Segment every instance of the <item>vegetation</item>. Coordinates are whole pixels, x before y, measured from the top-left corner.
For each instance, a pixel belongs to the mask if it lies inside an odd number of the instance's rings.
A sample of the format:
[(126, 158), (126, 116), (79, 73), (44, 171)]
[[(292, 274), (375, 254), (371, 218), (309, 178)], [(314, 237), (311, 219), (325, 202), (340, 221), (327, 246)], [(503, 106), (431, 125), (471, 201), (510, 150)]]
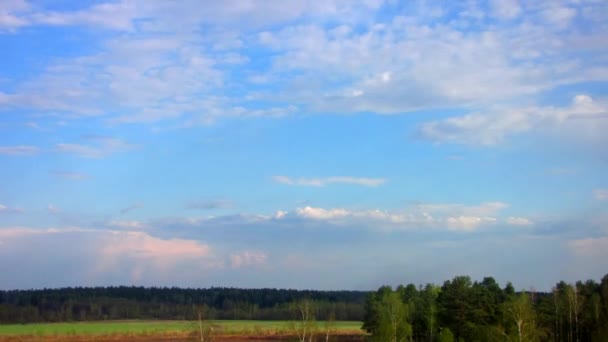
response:
[[(433, 284), (400, 286), (395, 289), (384, 285), (374, 292), (340, 291), (304, 291), (268, 289), (246, 290), (218, 288), (208, 289), (149, 288), (136, 287), (72, 288), (50, 290), (0, 291), (0, 323), (0, 335), (30, 334), (37, 335), (58, 332), (73, 334), (95, 334), (96, 329), (105, 333), (157, 333), (161, 331), (196, 331), (202, 341), (216, 332), (230, 332), (260, 335), (272, 331), (297, 337), (299, 341), (328, 341), (333, 334), (347, 327), (355, 331), (360, 324), (340, 322), (363, 320), (363, 327), (370, 335), (370, 340), (386, 342), (443, 341), (511, 341), (523, 342), (550, 341), (561, 342), (608, 341), (608, 274), (598, 283), (593, 280), (571, 284), (560, 282), (548, 293), (529, 291), (517, 292), (509, 282), (503, 289), (491, 276), (474, 282), (467, 276), (458, 276), (438, 286)], [(82, 323), (77, 321), (132, 319), (153, 319), (184, 319), (154, 324), (145, 321)], [(70, 321), (75, 323), (9, 325), (5, 323), (57, 322)], [(220, 321), (227, 318), (249, 318), (257, 321)]]
[[(144, 335), (185, 334), (197, 333), (199, 328), (196, 321), (101, 321), (97, 322), (42, 323), (0, 325), (0, 336), (21, 336), (25, 335), (48, 336), (64, 336), (68, 335), (79, 336), (126, 335)], [(253, 335), (257, 336), (291, 334), (289, 321), (261, 321), (239, 320), (210, 321), (219, 333), (225, 334), (246, 335)], [(361, 321), (340, 321), (332, 323), (334, 333), (344, 333), (360, 331)], [(325, 322), (318, 322), (320, 327), (325, 326)]]
[(222, 288), (199, 289), (125, 287), (96, 287), (94, 288), (74, 288), (0, 291), (0, 323), (65, 322), (78, 321), (141, 319), (184, 320), (197, 320), (201, 308), (205, 313), (205, 318), (212, 320), (284, 320), (292, 318), (293, 312), (292, 304), (305, 299), (315, 302), (315, 319), (326, 320), (330, 318), (341, 321), (362, 321), (364, 313), (364, 303), (367, 292), (353, 291), (305, 291), (274, 289), (244, 289)]
[(608, 274), (598, 283), (592, 280), (570, 284), (563, 282), (558, 283), (551, 293), (523, 292), (516, 293), (510, 282), (502, 289), (492, 277), (485, 278), (480, 282), (472, 282), (468, 276), (459, 276), (445, 282), (441, 287), (431, 284), (418, 287), (412, 284), (400, 286), (394, 290), (387, 286), (380, 287), (377, 291), (369, 294), (365, 306), (366, 311), (363, 326), (375, 341), (515, 341), (519, 342), (536, 341), (578, 342), (583, 341), (608, 341)]

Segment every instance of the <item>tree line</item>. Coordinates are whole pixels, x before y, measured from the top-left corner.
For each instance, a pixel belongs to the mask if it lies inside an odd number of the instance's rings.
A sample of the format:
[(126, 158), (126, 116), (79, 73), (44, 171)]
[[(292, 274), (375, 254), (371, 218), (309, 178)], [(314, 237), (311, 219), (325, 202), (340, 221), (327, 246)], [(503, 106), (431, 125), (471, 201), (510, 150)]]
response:
[(372, 340), (385, 342), (416, 341), (442, 342), (453, 341), (553, 341), (559, 342), (608, 341), (608, 274), (598, 283), (593, 280), (581, 281), (571, 284), (561, 281), (548, 293), (529, 291), (516, 292), (510, 282), (503, 289), (492, 277), (486, 277), (480, 282), (473, 282), (469, 276), (459, 276), (444, 282), (442, 286), (431, 284), (416, 287), (412, 284), (395, 288), (383, 286), (368, 295), (365, 306), (364, 328), (370, 333)]
[(209, 319), (285, 320), (290, 318), (293, 314), (292, 304), (304, 300), (315, 301), (317, 318), (323, 320), (333, 315), (337, 320), (363, 320), (365, 299), (368, 292), (358, 291), (325, 291), (278, 289), (247, 289), (225, 288), (193, 289), (118, 286), (120, 287), (80, 287), (53, 289), (0, 291), (0, 323), (56, 322), (135, 319), (195, 320), (202, 307)]

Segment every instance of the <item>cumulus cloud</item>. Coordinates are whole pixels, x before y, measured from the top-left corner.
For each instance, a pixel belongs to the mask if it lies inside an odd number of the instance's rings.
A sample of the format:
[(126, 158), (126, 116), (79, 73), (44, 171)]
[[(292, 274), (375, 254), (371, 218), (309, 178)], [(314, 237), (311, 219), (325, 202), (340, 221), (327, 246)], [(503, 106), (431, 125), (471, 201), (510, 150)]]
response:
[(518, 0), (492, 0), (491, 3), (494, 14), (495, 15), (500, 18), (511, 19), (515, 18), (521, 14), (522, 10)]
[(597, 102), (587, 95), (577, 95), (572, 99), (572, 103), (566, 107), (531, 107), (511, 109), (497, 109), (484, 113), (473, 113), (462, 116), (452, 117), (438, 121), (433, 121), (422, 124), (419, 131), (424, 138), (437, 142), (465, 144), (494, 145), (503, 142), (507, 137), (525, 132), (534, 129), (539, 129), (554, 126), (571, 125), (577, 120), (586, 120), (592, 125), (604, 122), (608, 119), (608, 105), (603, 102)]
[(122, 258), (147, 259), (152, 259), (161, 264), (171, 264), (180, 259), (203, 258), (211, 256), (211, 250), (209, 246), (196, 241), (180, 239), (160, 239), (143, 232), (126, 231), (126, 232), (113, 231), (103, 235), (105, 241), (101, 249), (101, 258), (118, 259)]
[(333, 184), (349, 184), (370, 187), (375, 187), (385, 183), (387, 179), (379, 178), (374, 178), (352, 177), (344, 176), (320, 178), (293, 178), (286, 176), (273, 176), (273, 180), (279, 183), (288, 185), (299, 186), (306, 186), (321, 187)]
[(133, 29), (132, 22), (135, 16), (137, 10), (134, 3), (124, 2), (95, 4), (89, 8), (82, 10), (70, 12), (60, 12), (48, 11), (33, 13), (29, 18), (31, 23), (39, 25), (66, 26), (83, 25), (98, 28), (104, 28), (125, 31), (129, 31)]
[(493, 223), (497, 221), (497, 218), (487, 217), (463, 216), (459, 216), (457, 217), (447, 217), (447, 223), (448, 229), (452, 230), (461, 231), (472, 231), (476, 229), (481, 225), (485, 223)]
[(0, 155), (21, 156), (29, 156), (38, 154), (39, 150), (40, 149), (34, 146), (22, 145), (18, 145), (16, 146), (0, 146)]
[(14, 31), (20, 27), (28, 25), (29, 23), (27, 19), (23, 18), (22, 13), (30, 9), (32, 7), (24, 0), (8, 0), (0, 2), (0, 34), (4, 30), (10, 31)]
[(500, 202), (488, 202), (475, 206), (470, 206), (459, 204), (419, 204), (409, 208), (391, 211), (375, 209), (367, 210), (352, 210), (341, 208), (323, 208), (307, 206), (302, 208), (297, 208), (292, 212), (279, 211), (275, 214), (274, 219), (288, 219), (292, 217), (316, 221), (325, 221), (331, 224), (364, 226), (373, 229), (399, 230), (404, 229), (422, 229), (426, 228), (468, 232), (474, 231), (482, 227), (497, 224), (522, 225), (532, 223), (524, 218), (501, 218), (499, 214), (502, 209), (507, 208), (507, 204)]
[[(180, 119), (185, 126), (212, 122), (223, 117), (285, 116), (300, 111), (316, 113), (343, 113), (366, 112), (396, 114), (419, 110), (452, 107), (467, 108), (535, 94), (559, 85), (608, 79), (608, 71), (600, 60), (585, 53), (591, 46), (574, 53), (568, 47), (591, 40), (605, 41), (606, 31), (599, 30), (564, 36), (561, 29), (568, 27), (577, 33), (576, 16), (584, 11), (597, 14), (585, 20), (591, 25), (606, 22), (602, 3), (538, 5), (508, 0), (495, 0), (486, 8), (468, 3), (445, 3), (433, 6), (416, 2), (405, 4), (405, 10), (379, 21), (375, 11), (395, 5), (384, 1), (298, 1), (285, 4), (273, 1), (244, 5), (237, 1), (225, 1), (220, 4), (190, 1), (180, 5), (151, 3), (147, 1), (99, 3), (76, 11), (55, 11), (23, 6), (24, 2), (12, 0), (4, 7), (5, 25), (15, 28), (25, 25), (77, 25), (110, 30), (96, 54), (56, 60), (39, 76), (16, 84), (14, 92), (0, 96), (0, 105), (48, 111), (71, 118), (106, 115), (111, 123), (149, 122)], [(504, 27), (478, 21), (490, 13), (504, 19), (524, 18)], [(256, 89), (234, 97), (226, 90), (242, 84), (245, 73)], [(260, 60), (269, 67), (260, 69), (252, 68), (249, 61)], [(76, 146), (63, 147), (89, 154), (93, 152)], [(198, 30), (204, 24), (213, 28), (200, 35)], [(593, 44), (593, 50), (606, 51), (600, 44)], [(446, 13), (454, 14), (457, 20), (446, 20)], [(466, 29), (473, 24), (478, 30)]]
[(266, 253), (262, 251), (249, 250), (247, 251), (243, 251), (236, 253), (230, 255), (230, 264), (232, 268), (251, 267), (257, 267), (265, 265), (268, 257)]
[[(78, 284), (95, 279), (110, 279), (118, 277), (121, 283), (125, 281), (136, 282), (178, 277), (186, 268), (198, 273), (208, 269), (223, 268), (224, 263), (208, 244), (197, 240), (173, 238), (162, 238), (140, 231), (88, 229), (76, 227), (67, 227), (38, 229), (26, 227), (0, 227), (0, 239), (4, 247), (0, 252), (1, 258), (21, 258), (19, 265), (21, 269), (25, 268), (32, 272), (39, 272), (38, 268), (55, 270), (64, 269), (66, 262), (79, 265), (65, 273), (77, 279)], [(29, 264), (24, 255), (36, 255), (36, 264)], [(48, 251), (54, 251), (48, 256)]]
[(568, 26), (576, 15), (577, 11), (576, 9), (568, 6), (563, 5), (557, 5), (555, 6), (551, 6), (542, 11), (542, 15), (545, 20), (549, 23), (554, 25), (560, 28), (564, 28)]

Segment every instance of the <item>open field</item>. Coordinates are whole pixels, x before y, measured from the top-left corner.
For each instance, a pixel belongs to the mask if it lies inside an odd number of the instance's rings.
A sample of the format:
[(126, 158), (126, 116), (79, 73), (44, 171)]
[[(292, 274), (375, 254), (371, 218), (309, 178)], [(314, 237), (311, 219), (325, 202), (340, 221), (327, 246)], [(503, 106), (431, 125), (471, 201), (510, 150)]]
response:
[[(50, 339), (61, 336), (63, 340), (97, 340), (103, 336), (103, 340), (120, 340), (126, 337), (137, 339), (142, 338), (178, 340), (186, 338), (197, 331), (198, 325), (197, 321), (166, 321), (135, 320), (129, 321), (76, 322), (68, 323), (44, 323), (0, 325), (0, 341), (21, 341), (25, 340)], [(257, 321), (235, 320), (212, 321), (214, 328), (219, 336), (264, 337), (274, 336), (278, 337), (290, 334), (289, 321)], [(353, 321), (336, 321), (335, 324), (334, 335), (362, 335), (361, 322)], [(325, 322), (319, 321), (316, 325), (323, 330)]]

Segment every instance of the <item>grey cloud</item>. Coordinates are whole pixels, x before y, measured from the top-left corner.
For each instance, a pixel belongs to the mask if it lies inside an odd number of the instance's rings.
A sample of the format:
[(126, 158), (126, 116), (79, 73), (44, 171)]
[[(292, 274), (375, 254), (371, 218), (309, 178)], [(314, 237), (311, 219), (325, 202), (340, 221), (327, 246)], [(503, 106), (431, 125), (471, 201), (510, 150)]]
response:
[(143, 206), (143, 205), (139, 203), (135, 203), (127, 207), (120, 209), (120, 214), (122, 214), (123, 215), (128, 213), (139, 208), (142, 208)]
[(208, 199), (206, 200), (194, 201), (187, 204), (186, 207), (188, 209), (199, 210), (203, 210), (224, 209), (231, 208), (235, 205), (231, 201), (223, 199)]

